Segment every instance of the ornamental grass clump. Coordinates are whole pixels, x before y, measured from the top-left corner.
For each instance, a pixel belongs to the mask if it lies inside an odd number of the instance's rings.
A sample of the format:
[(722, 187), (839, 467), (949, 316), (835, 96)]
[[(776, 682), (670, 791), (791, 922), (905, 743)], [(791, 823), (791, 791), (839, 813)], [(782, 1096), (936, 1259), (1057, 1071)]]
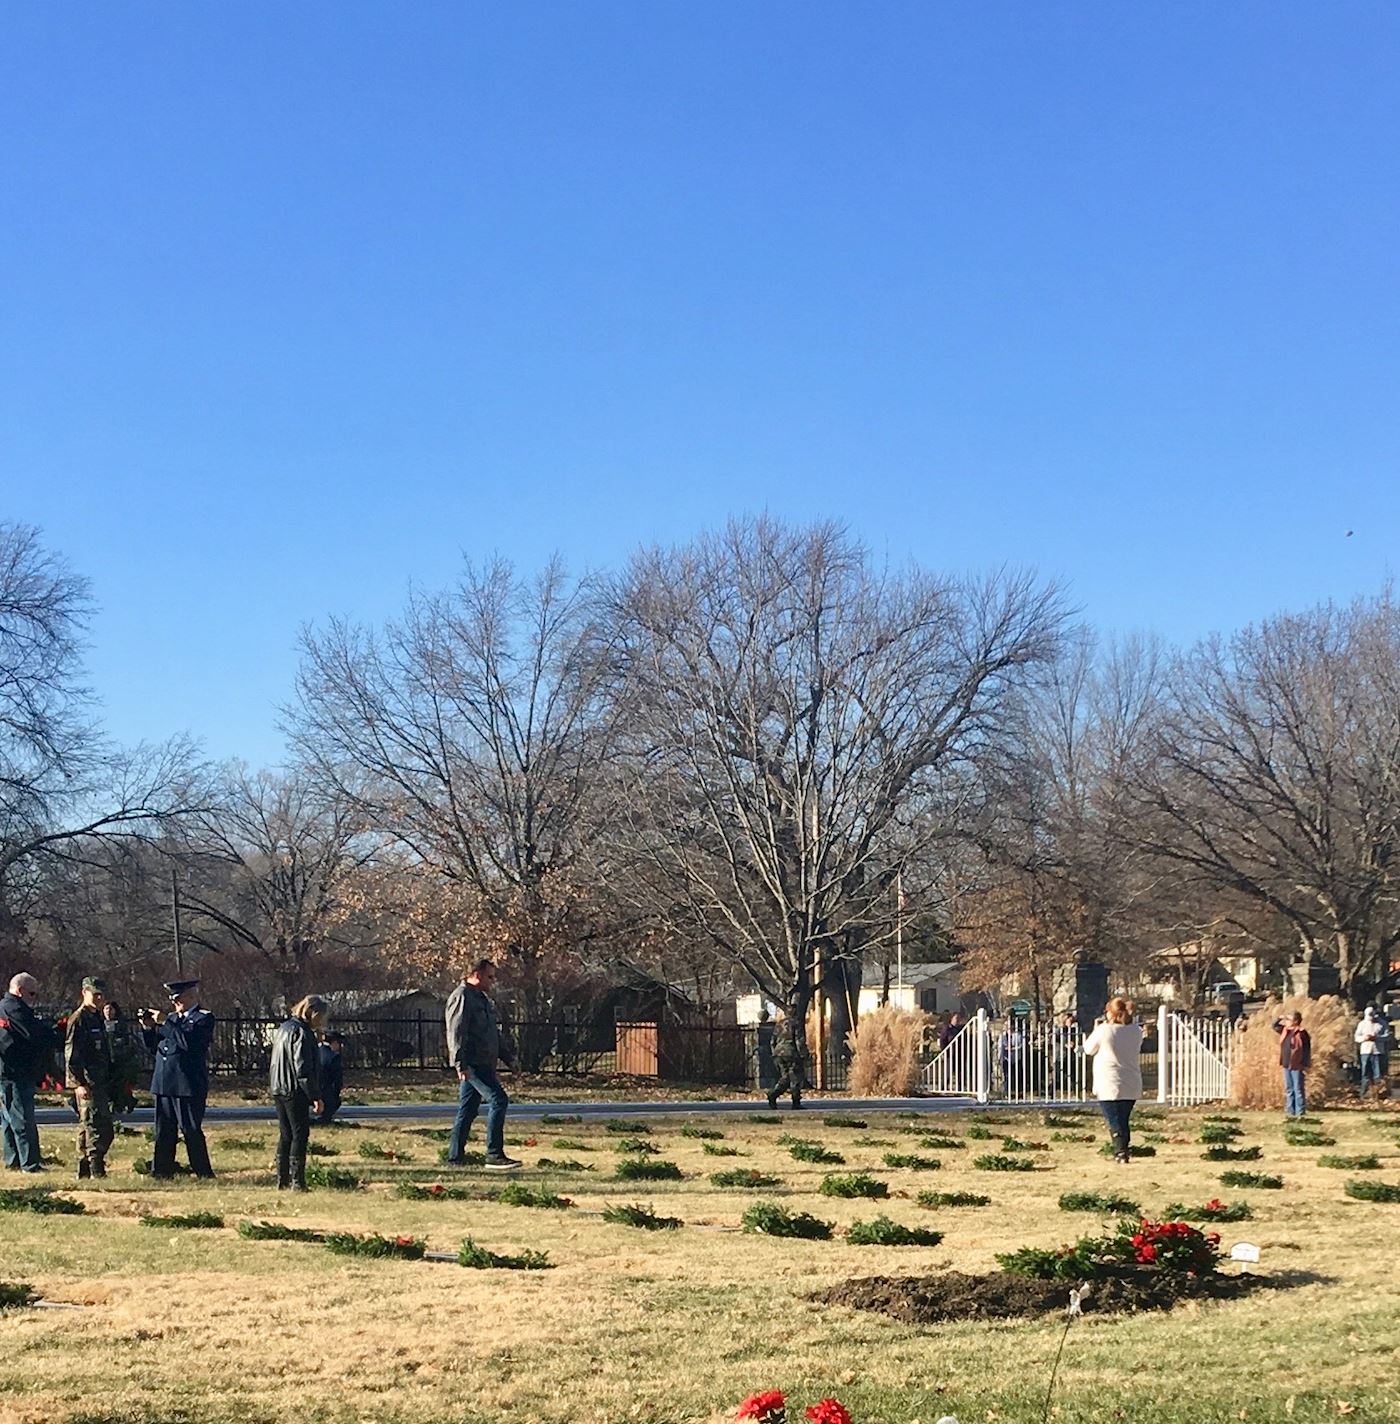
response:
[(840, 1153), (830, 1150), (820, 1143), (812, 1140), (794, 1139), (787, 1144), (790, 1156), (796, 1161), (815, 1164), (844, 1165), (845, 1159)]
[(321, 1188), (339, 1191), (356, 1191), (363, 1185), (361, 1177), (347, 1170), (324, 1166), (316, 1162), (308, 1162), (306, 1166), (305, 1178), (308, 1188)]
[(711, 1174), (709, 1181), (716, 1187), (726, 1188), (770, 1189), (782, 1186), (782, 1178), (751, 1168), (735, 1168)]
[(889, 1168), (922, 1171), (932, 1171), (941, 1169), (942, 1164), (939, 1159), (920, 1155), (896, 1152), (886, 1152), (883, 1157), (884, 1165)]
[(677, 1230), (684, 1225), (682, 1218), (658, 1215), (653, 1208), (637, 1204), (618, 1204), (606, 1206), (601, 1216), (605, 1222), (649, 1230)]
[(463, 1239), (457, 1256), (458, 1264), (465, 1268), (480, 1269), (533, 1270), (552, 1269), (547, 1253), (533, 1250), (526, 1250), (517, 1254), (506, 1254), (493, 1252), (479, 1245), (469, 1237)]
[(973, 1159), (973, 1167), (981, 1171), (1027, 1172), (1036, 1170), (1035, 1163), (1028, 1158), (1002, 1154), (984, 1154)]
[(1317, 1166), (1339, 1170), (1378, 1170), (1382, 1164), (1376, 1154), (1324, 1154), (1317, 1159)]
[(709, 1141), (723, 1140), (725, 1134), (721, 1131), (687, 1124), (680, 1128), (680, 1136), (688, 1138)]
[(887, 1004), (869, 1013), (861, 1014), (858, 1024), (848, 1035), (847, 1044), (851, 1052), (849, 1081), (852, 1094), (858, 1097), (909, 1097), (917, 1086), (920, 1072), (922, 1041), (930, 1018), (920, 1011), (903, 1009)]
[(142, 1215), (139, 1219), (143, 1226), (158, 1228), (183, 1229), (222, 1229), (225, 1223), (223, 1217), (214, 1213), (201, 1211), (187, 1214), (157, 1215)]
[(1058, 1200), (1059, 1209), (1068, 1212), (1091, 1212), (1103, 1214), (1141, 1216), (1141, 1206), (1128, 1197), (1104, 1193), (1088, 1192), (1069, 1192), (1061, 1195)]
[(544, 1188), (534, 1188), (521, 1183), (509, 1183), (495, 1193), (495, 1200), (506, 1205), (546, 1209), (563, 1210), (571, 1208), (574, 1204), (572, 1200)]
[(830, 1174), (824, 1177), (818, 1189), (821, 1194), (834, 1197), (851, 1198), (882, 1199), (889, 1196), (888, 1184), (873, 1177), (867, 1173)]
[(1275, 1190), (1284, 1188), (1284, 1181), (1281, 1176), (1242, 1170), (1229, 1170), (1220, 1175), (1219, 1180), (1223, 1186), (1238, 1188), (1250, 1188)]
[(326, 1233), (303, 1228), (289, 1227), (279, 1223), (246, 1220), (239, 1222), (236, 1229), (240, 1236), (249, 1240), (271, 1240), (315, 1244), (324, 1243)]
[(964, 1191), (936, 1191), (926, 1190), (918, 1192), (915, 1201), (918, 1206), (929, 1209), (970, 1207), (974, 1208), (990, 1206), (991, 1198), (982, 1194)]
[(942, 1241), (944, 1232), (905, 1227), (882, 1213), (870, 1221), (857, 1221), (847, 1228), (845, 1235), (848, 1243), (854, 1245), (899, 1246), (936, 1246)]
[(1344, 1191), (1347, 1196), (1358, 1200), (1381, 1203), (1400, 1204), (1400, 1184), (1392, 1184), (1371, 1180), (1359, 1180), (1345, 1182)]
[(392, 1258), (414, 1260), (421, 1260), (425, 1253), (425, 1242), (411, 1236), (403, 1235), (391, 1238), (375, 1233), (360, 1234), (332, 1232), (326, 1234), (324, 1242), (326, 1248), (334, 1254), (379, 1259)]
[(1313, 1000), (1302, 998), (1269, 999), (1260, 1010), (1251, 1013), (1247, 1032), (1233, 1035), (1230, 1080), (1230, 1103), (1245, 1108), (1281, 1110), (1284, 1105), (1284, 1086), (1279, 1064), (1279, 1036), (1266, 1027), (1279, 1019), (1287, 1020), (1295, 1010), (1302, 1014), (1303, 1026), (1310, 1035), (1312, 1067), (1307, 1076), (1307, 1097), (1311, 1107), (1325, 1107), (1346, 1101), (1353, 1095), (1342, 1063), (1354, 1060), (1354, 1013), (1340, 997), (1326, 996)]
[(1217, 1198), (1213, 1198), (1199, 1207), (1175, 1202), (1166, 1208), (1165, 1215), (1174, 1218), (1190, 1220), (1205, 1220), (1215, 1222), (1228, 1222), (1246, 1220), (1253, 1218), (1253, 1208), (1246, 1202), (1226, 1203)]
[(42, 1215), (71, 1215), (84, 1214), (86, 1209), (83, 1203), (66, 1198), (52, 1195), (52, 1189), (47, 1187), (0, 1190), (0, 1210), (13, 1211), (24, 1211)]
[(781, 1237), (828, 1240), (833, 1236), (833, 1224), (808, 1213), (792, 1211), (778, 1203), (759, 1202), (752, 1205), (743, 1213), (741, 1229), (745, 1232)]
[(640, 1157), (627, 1157), (618, 1163), (613, 1176), (618, 1180), (644, 1181), (683, 1180), (683, 1174), (679, 1166), (673, 1161)]

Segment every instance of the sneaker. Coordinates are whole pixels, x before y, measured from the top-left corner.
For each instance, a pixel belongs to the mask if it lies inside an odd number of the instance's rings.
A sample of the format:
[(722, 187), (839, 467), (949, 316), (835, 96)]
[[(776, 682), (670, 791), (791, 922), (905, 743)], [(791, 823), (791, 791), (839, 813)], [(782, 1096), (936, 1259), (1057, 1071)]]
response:
[(513, 1171), (522, 1168), (522, 1162), (504, 1155), (487, 1157), (485, 1164), (486, 1170), (505, 1171)]

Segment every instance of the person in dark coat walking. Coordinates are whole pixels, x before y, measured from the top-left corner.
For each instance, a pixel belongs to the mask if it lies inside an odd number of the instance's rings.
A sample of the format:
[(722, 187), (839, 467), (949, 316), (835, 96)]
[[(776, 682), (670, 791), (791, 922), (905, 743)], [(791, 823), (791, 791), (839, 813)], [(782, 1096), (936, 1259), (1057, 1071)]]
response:
[(79, 1180), (106, 1177), (106, 1156), (114, 1136), (110, 1091), (113, 1069), (110, 1043), (103, 1017), (106, 982), (100, 978), (89, 975), (82, 980), (82, 1002), (67, 1020), (65, 1052), (65, 1082), (73, 1089), (78, 1119), (76, 1176)]
[(33, 1173), (44, 1172), (34, 1105), (38, 1083), (51, 1072), (51, 1058), (56, 1040), (53, 1030), (40, 1019), (33, 1006), (38, 1002), (39, 984), (29, 973), (18, 973), (9, 981), (8, 992), (0, 1001), (0, 1127), (3, 1131), (3, 1155), (6, 1168)]
[(448, 999), (445, 1011), (445, 1027), (448, 1056), (459, 1078), (459, 1102), (445, 1161), (461, 1166), (467, 1137), (483, 1100), (487, 1107), (487, 1134), (486, 1168), (499, 1171), (519, 1170), (521, 1162), (507, 1156), (504, 1150), (504, 1125), (509, 1099), (495, 1071), (498, 1060), (513, 1068), (515, 1056), (514, 1043), (501, 1024), (490, 995), (497, 968), (491, 960), (481, 959)]
[(165, 1179), (175, 1175), (175, 1154), (178, 1137), (184, 1138), (190, 1170), (199, 1178), (214, 1177), (202, 1126), (208, 1091), (207, 1055), (213, 1038), (214, 1015), (200, 1006), (194, 992), (199, 980), (184, 980), (165, 983), (172, 1009), (166, 1015), (147, 1008), (138, 1013), (146, 1046), (156, 1056), (151, 1088), (155, 1101), (155, 1140), (151, 1176)]
[(276, 1166), (278, 1190), (307, 1191), (305, 1174), (311, 1116), (323, 1112), (320, 1076), (320, 1058), (317, 1034), (324, 1027), (330, 1008), (324, 999), (310, 995), (295, 1005), (290, 1016), (278, 1029), (273, 1040), (270, 1065), (270, 1090), (276, 1109), (279, 1131)]
[(344, 1040), (340, 1033), (332, 1031), (324, 1034), (319, 1049), (322, 1109), (316, 1120), (321, 1125), (330, 1125), (342, 1104), (343, 1084), (343, 1066), (342, 1055)]

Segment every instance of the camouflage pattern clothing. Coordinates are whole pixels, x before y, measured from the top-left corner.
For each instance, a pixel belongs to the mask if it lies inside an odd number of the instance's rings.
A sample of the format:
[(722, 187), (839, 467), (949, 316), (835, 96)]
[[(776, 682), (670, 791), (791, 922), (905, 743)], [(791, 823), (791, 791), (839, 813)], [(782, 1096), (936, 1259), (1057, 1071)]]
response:
[(79, 1119), (77, 1145), (79, 1177), (105, 1176), (105, 1157), (115, 1134), (110, 1104), (110, 1088), (113, 1071), (111, 1048), (101, 1010), (84, 1004), (75, 1011), (68, 1019), (65, 1056), (65, 1076), (69, 1087), (85, 1089), (76, 1098), (75, 1104)]
[(773, 1055), (779, 1076), (767, 1093), (769, 1105), (775, 1107), (779, 1096), (790, 1091), (793, 1108), (800, 1107), (802, 1090), (808, 1080), (807, 1072), (809, 1056), (805, 1036), (795, 1039), (789, 1033), (786, 1024), (780, 1024), (773, 1048)]

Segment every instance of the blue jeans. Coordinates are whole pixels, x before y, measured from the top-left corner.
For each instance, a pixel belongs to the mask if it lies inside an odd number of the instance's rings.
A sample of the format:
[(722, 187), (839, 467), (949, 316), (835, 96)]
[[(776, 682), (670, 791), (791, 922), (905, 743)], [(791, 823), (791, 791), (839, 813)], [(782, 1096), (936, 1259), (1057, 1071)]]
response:
[(1099, 1105), (1108, 1126), (1115, 1151), (1116, 1156), (1130, 1156), (1130, 1116), (1136, 1100), (1100, 1100)]
[(1305, 1070), (1283, 1068), (1283, 1075), (1285, 1098), (1285, 1116), (1306, 1116)]
[(30, 1171), (41, 1170), (42, 1165), (34, 1102), (36, 1087), (34, 1083), (6, 1078), (0, 1081), (0, 1125), (3, 1129), (3, 1154), (5, 1166)]
[(471, 1067), (460, 1082), (458, 1108), (449, 1144), (448, 1161), (456, 1161), (461, 1158), (472, 1125), (483, 1100), (486, 1104), (486, 1148), (488, 1157), (504, 1157), (504, 1127), (509, 1098), (493, 1068)]
[(1377, 1054), (1359, 1055), (1360, 1072), (1359, 1077), (1359, 1092), (1361, 1096), (1365, 1095), (1368, 1082), (1375, 1081), (1378, 1085), (1381, 1081), (1381, 1055)]

